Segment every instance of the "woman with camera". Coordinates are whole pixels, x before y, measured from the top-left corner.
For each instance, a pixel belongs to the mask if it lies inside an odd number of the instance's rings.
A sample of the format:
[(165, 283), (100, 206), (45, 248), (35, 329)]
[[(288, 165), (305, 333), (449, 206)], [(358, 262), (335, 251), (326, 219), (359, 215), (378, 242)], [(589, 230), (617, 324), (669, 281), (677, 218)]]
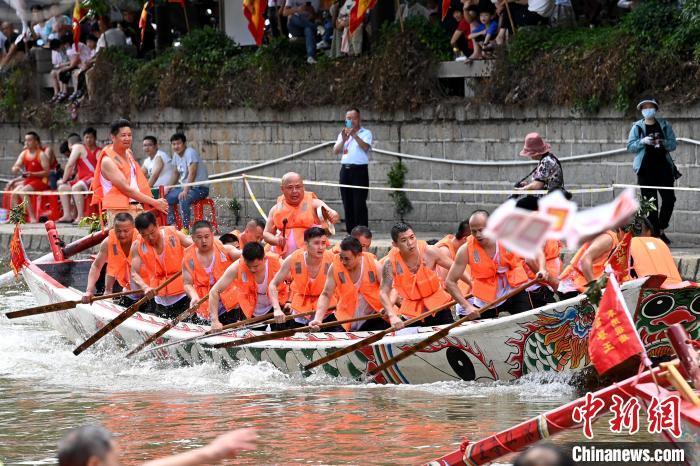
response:
[[(673, 187), (675, 180), (681, 176), (676, 167), (671, 157), (670, 152), (675, 150), (677, 145), (676, 138), (671, 126), (665, 119), (655, 117), (660, 107), (656, 99), (652, 98), (646, 98), (637, 104), (637, 108), (642, 114), (643, 118), (633, 124), (628, 137), (627, 150), (636, 154), (633, 163), (633, 168), (636, 174), (639, 186), (656, 186)], [(645, 198), (650, 199), (657, 207), (656, 211), (651, 211), (648, 217), (653, 227), (653, 235), (660, 238), (667, 244), (671, 242), (664, 232), (668, 228), (675, 202), (675, 195), (672, 189), (642, 188), (641, 195)], [(658, 205), (658, 196), (661, 196), (661, 206)]]

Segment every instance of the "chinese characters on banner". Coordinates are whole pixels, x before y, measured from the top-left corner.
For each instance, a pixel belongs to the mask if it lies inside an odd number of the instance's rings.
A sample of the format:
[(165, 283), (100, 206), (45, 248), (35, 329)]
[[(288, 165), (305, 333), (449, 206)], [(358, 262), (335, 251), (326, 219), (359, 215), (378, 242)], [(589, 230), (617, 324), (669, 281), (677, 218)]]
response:
[[(680, 419), (681, 419), (680, 410), (681, 404), (679, 395), (672, 395), (662, 399), (654, 396), (646, 410), (647, 430), (650, 434), (668, 433), (678, 439), (682, 434)], [(626, 401), (621, 396), (614, 394), (612, 400), (609, 411), (613, 416), (608, 423), (610, 431), (614, 433), (626, 433), (630, 435), (637, 433), (640, 428), (641, 403), (637, 398), (631, 398)], [(606, 402), (589, 392), (580, 406), (575, 407), (572, 413), (572, 421), (582, 424), (583, 435), (588, 439), (593, 439), (592, 423), (604, 408)]]

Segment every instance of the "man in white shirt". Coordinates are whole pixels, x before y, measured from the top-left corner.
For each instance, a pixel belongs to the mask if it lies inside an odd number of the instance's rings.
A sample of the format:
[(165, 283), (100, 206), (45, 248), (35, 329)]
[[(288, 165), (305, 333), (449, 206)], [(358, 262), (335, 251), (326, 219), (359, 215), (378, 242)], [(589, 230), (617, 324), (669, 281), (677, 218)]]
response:
[[(173, 151), (172, 162), (176, 170), (173, 174), (169, 185), (181, 184), (208, 181), (208, 173), (205, 163), (196, 150), (186, 145), (186, 136), (182, 133), (175, 133), (170, 140)], [(184, 228), (189, 229), (191, 217), (191, 204), (196, 201), (207, 197), (209, 193), (209, 185), (203, 184), (192, 186), (176, 187), (170, 189), (166, 188), (167, 192), (166, 198), (170, 207), (168, 213), (168, 224), (173, 225), (175, 221), (175, 204), (178, 204)]]
[[(339, 135), (333, 150), (335, 155), (341, 155), (340, 184), (369, 187), (368, 163), (373, 139), (371, 131), (361, 126), (360, 111), (355, 107), (346, 112), (345, 126)], [(357, 225), (369, 226), (366, 200), (368, 195), (368, 189), (340, 188), (345, 215), (346, 230), (349, 234)]]
[(168, 154), (159, 148), (157, 138), (154, 136), (149, 135), (144, 137), (143, 144), (143, 148), (146, 158), (142, 164), (143, 169), (149, 184), (153, 188), (158, 188), (161, 186), (167, 186), (171, 181), (176, 170), (171, 158)]
[(74, 68), (71, 73), (71, 80), (73, 88), (73, 93), (69, 98), (70, 101), (75, 101), (81, 98), (85, 94), (79, 84), (81, 76), (94, 65), (94, 61), (97, 39), (94, 35), (90, 34), (86, 39), (86, 43), (78, 42), (77, 47), (77, 51), (75, 45), (70, 46), (67, 51), (67, 54), (71, 64)]

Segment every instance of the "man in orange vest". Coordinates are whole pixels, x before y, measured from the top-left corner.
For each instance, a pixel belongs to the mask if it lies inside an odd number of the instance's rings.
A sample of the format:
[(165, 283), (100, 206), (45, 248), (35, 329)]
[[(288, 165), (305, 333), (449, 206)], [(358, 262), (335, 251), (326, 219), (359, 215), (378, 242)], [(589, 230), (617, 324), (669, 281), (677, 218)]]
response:
[(323, 220), (318, 218), (317, 209), (322, 208), (328, 221), (334, 224), (339, 221), (339, 214), (316, 197), (314, 193), (305, 191), (302, 177), (298, 173), (290, 172), (284, 175), (281, 180), (281, 189), (282, 195), (278, 197), (277, 203), (270, 209), (264, 233), (264, 241), (275, 247), (275, 251), (285, 258), (303, 245), (303, 235), (305, 230), (316, 225), (320, 225)]
[[(124, 212), (115, 216), (114, 227), (110, 229), (108, 237), (103, 240), (96, 256), (90, 268), (88, 276), (86, 291), (82, 298), (83, 303), (89, 304), (91, 298), (95, 295), (97, 286), (103, 267), (107, 266), (104, 285), (104, 293), (108, 294), (113, 292), (115, 282), (119, 284), (122, 290), (135, 289), (131, 285), (131, 258), (130, 253), (133, 242), (138, 238), (138, 233), (134, 227), (134, 218), (129, 214)], [(140, 295), (119, 297), (118, 304), (128, 307), (139, 299)], [(153, 311), (153, 301), (151, 301), (141, 308), (144, 312)]]
[[(326, 230), (320, 227), (311, 227), (304, 232), (304, 240), (305, 248), (296, 250), (284, 260), (280, 269), (271, 282), (269, 288), (269, 293), (277, 323), (282, 325), (285, 316), (277, 292), (277, 288), (286, 282), (290, 283), (291, 299), (290, 307), (293, 314), (306, 312), (315, 309), (319, 297), (325, 286), (327, 275), (335, 255), (327, 247), (328, 240)], [(293, 328), (307, 325), (313, 316), (300, 316), (286, 325)]]
[[(456, 254), (460, 247), (465, 244), (470, 233), (468, 220), (464, 220), (458, 224), (455, 234), (448, 234), (435, 244), (436, 248), (441, 248), (453, 262), (455, 260)], [(470, 292), (471, 287), (469, 283), (461, 279), (458, 284), (463, 296)], [(436, 267), (435, 269), (438, 275), (443, 282), (446, 280), (449, 269), (445, 269), (441, 267)], [(463, 312), (461, 306), (457, 305), (458, 315)], [(470, 276), (470, 270), (466, 267), (465, 275)]]
[[(373, 235), (371, 231), (367, 226), (361, 225), (357, 225), (351, 230), (350, 235), (355, 238), (359, 241), (362, 247), (363, 252), (369, 252), (372, 243), (372, 239)], [(339, 243), (336, 243), (331, 250), (335, 254), (339, 254), (340, 250)]]
[[(242, 320), (260, 316), (270, 313), (273, 307), (269, 291), (270, 283), (281, 267), (279, 257), (273, 253), (266, 253), (261, 243), (252, 242), (245, 245), (242, 250), (242, 256), (230, 266), (210, 290), (209, 297), (209, 311), (212, 322), (212, 329), (220, 328), (220, 324), (217, 324), (218, 319), (214, 317), (219, 308), (220, 294), (230, 287), (235, 287), (239, 305), (233, 312), (236, 313), (232, 321)], [(283, 283), (277, 287), (278, 300), (286, 302), (287, 297), (287, 285)]]
[(586, 285), (590, 282), (598, 279), (604, 273), (605, 267), (615, 248), (619, 243), (619, 234), (612, 230), (608, 230), (596, 236), (592, 241), (586, 243), (579, 249), (561, 274), (558, 289), (559, 294), (562, 299), (568, 299), (576, 296), (586, 290)]
[[(68, 194), (71, 192), (88, 191), (94, 176), (95, 167), (97, 163), (97, 158), (101, 149), (95, 143), (96, 138), (94, 129), (88, 128), (84, 133), (85, 143), (82, 143), (80, 136), (74, 133), (68, 136), (67, 140), (70, 153), (62, 178), (58, 183), (58, 191), (66, 194), (60, 196), (63, 211), (63, 215), (56, 221), (60, 223), (78, 223), (83, 216), (85, 194)], [(76, 215), (72, 214), (71, 196), (73, 198)], [(88, 141), (92, 146), (87, 146)]]
[[(504, 247), (500, 242), (491, 240), (483, 234), (489, 215), (487, 211), (477, 210), (469, 217), (469, 225), (471, 234), (464, 245), (458, 250), (454, 263), (448, 274), (446, 281), (446, 288), (452, 296), (462, 307), (465, 315), (471, 319), (497, 317), (499, 311), (507, 311), (512, 315), (529, 310), (530, 306), (525, 290), (510, 298), (497, 307), (481, 314), (476, 309), (481, 307), (508, 293), (514, 288), (526, 282), (527, 276), (522, 266), (522, 259)], [(469, 265), (471, 273), (473, 298), (468, 302), (462, 295), (457, 283), (464, 272)]]
[(316, 313), (313, 320), (309, 325), (318, 330), (319, 326), (326, 316), (334, 295), (338, 300), (334, 314), (334, 318), (339, 321), (367, 315), (377, 314), (377, 318), (342, 325), (345, 331), (359, 331), (380, 330), (388, 328), (390, 324), (399, 328), (403, 325), (402, 320), (390, 307), (387, 315), (389, 323), (379, 318), (384, 313), (380, 295), (380, 276), (381, 266), (374, 256), (367, 252), (363, 252), (360, 242), (352, 236), (347, 236), (340, 242), (340, 253), (335, 256), (328, 272), (325, 286), (317, 302)]
[[(391, 228), (392, 248), (382, 269), (381, 299), (385, 312), (389, 312), (394, 303), (390, 296), (393, 287), (401, 298), (401, 303), (399, 313), (406, 318), (413, 318), (429, 310), (438, 308), (450, 303), (452, 299), (435, 271), (436, 266), (448, 270), (452, 267), (452, 262), (442, 249), (418, 240), (411, 226), (405, 223), (397, 223)], [(448, 324), (453, 321), (451, 310), (446, 308), (416, 324), (429, 326)], [(468, 276), (462, 276), (463, 280), (470, 286), (471, 282)]]
[[(155, 215), (151, 212), (143, 212), (136, 217), (135, 225), (141, 237), (133, 243), (131, 250), (132, 265), (131, 276), (132, 283), (138, 288), (142, 288), (146, 293), (157, 287), (174, 275), (182, 270), (182, 263), (185, 249), (193, 244), (191, 239), (175, 228), (171, 226), (158, 227)], [(159, 291), (155, 298), (157, 309), (156, 313), (163, 318), (173, 319), (186, 310), (189, 306), (190, 302), (184, 290), (184, 284), (182, 275)]]
[[(185, 250), (182, 265), (183, 280), (185, 293), (190, 297), (190, 305), (194, 305), (201, 298), (209, 294), (212, 286), (224, 273), (228, 267), (240, 257), (240, 250), (230, 245), (224, 245), (215, 239), (212, 226), (208, 221), (202, 220), (194, 223), (191, 230), (191, 238), (194, 244)], [(237, 305), (234, 287), (230, 287), (220, 296), (221, 300), (216, 320), (221, 324), (231, 323), (224, 316)], [(210, 322), (209, 307), (207, 303), (202, 303), (196, 311), (199, 319)]]
[(230, 232), (238, 238), (240, 249), (250, 242), (263, 242), (263, 235), (265, 228), (265, 220), (261, 218), (255, 218), (247, 222), (244, 231), (234, 230)]
[(93, 192), (92, 204), (98, 205), (107, 212), (108, 224), (112, 224), (114, 216), (120, 212), (127, 212), (135, 216), (146, 207), (150, 207), (167, 214), (168, 204), (165, 199), (153, 199), (148, 182), (140, 167), (133, 158), (131, 147), (133, 141), (130, 121), (123, 119), (119, 119), (112, 123), (110, 128), (112, 144), (105, 147), (99, 155), (91, 188)]

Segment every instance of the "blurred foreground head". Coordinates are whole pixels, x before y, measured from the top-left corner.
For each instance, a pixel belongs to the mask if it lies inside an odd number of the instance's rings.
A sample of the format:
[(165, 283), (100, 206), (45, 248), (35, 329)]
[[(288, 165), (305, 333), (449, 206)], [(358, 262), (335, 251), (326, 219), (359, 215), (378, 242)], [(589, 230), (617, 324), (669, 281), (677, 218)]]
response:
[(116, 448), (113, 442), (111, 433), (103, 427), (99, 425), (87, 425), (72, 430), (62, 438), (58, 446), (58, 462), (59, 466), (115, 466), (119, 464), (118, 462)]
[(574, 466), (575, 464), (570, 456), (560, 447), (551, 443), (539, 443), (526, 450), (516, 457), (512, 466)]

